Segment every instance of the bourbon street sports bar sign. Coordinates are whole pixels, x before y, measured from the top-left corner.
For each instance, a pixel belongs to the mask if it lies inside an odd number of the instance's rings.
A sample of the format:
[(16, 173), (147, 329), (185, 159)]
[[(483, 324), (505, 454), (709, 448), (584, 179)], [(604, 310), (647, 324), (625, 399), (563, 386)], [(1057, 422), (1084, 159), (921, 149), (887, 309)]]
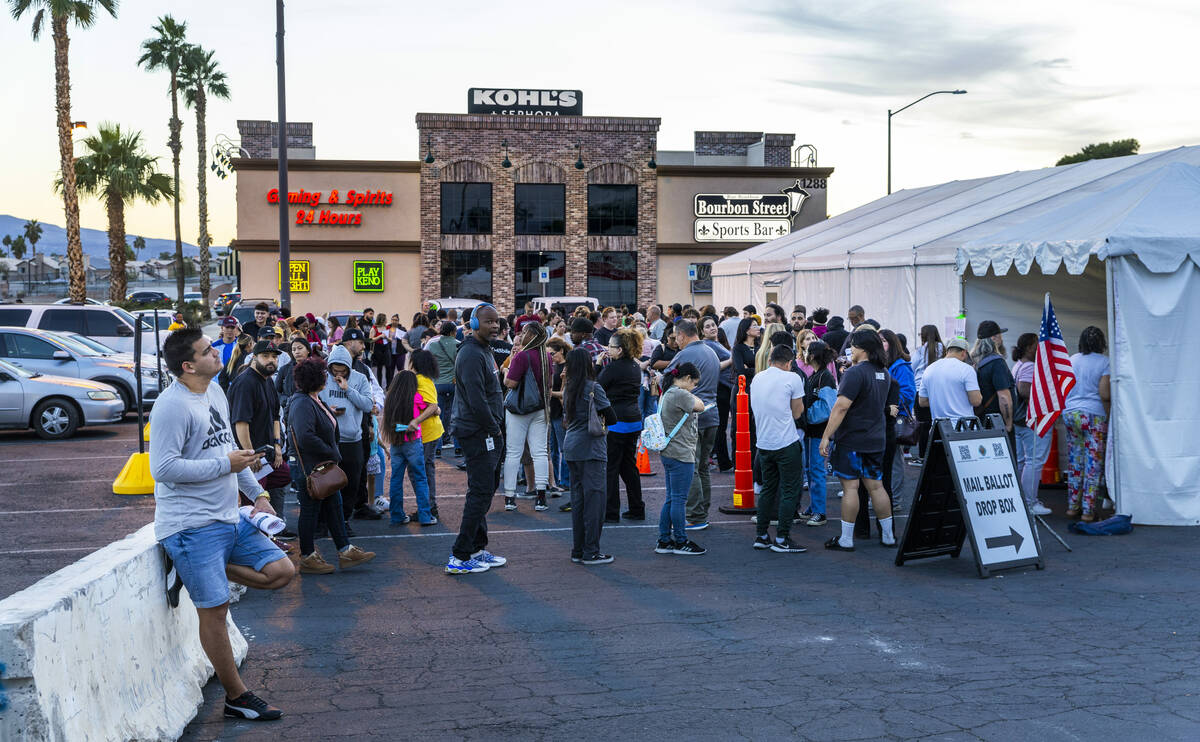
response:
[(553, 90), (470, 88), (468, 92), (468, 114), (526, 115), (531, 116), (582, 116), (582, 92), (578, 90)]
[(787, 235), (791, 232), (794, 218), (798, 215), (809, 195), (798, 180), (774, 194), (696, 194), (694, 200), (695, 213), (694, 240), (698, 242), (741, 242), (764, 241)]

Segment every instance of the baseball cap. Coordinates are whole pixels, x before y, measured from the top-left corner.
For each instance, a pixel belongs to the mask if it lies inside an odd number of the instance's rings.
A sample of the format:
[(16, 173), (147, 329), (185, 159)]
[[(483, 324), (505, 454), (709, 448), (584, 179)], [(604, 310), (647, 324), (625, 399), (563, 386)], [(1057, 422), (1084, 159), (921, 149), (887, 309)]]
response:
[(281, 336), (277, 329), (272, 325), (267, 325), (259, 329), (257, 337), (261, 339), (266, 338)]
[(1000, 327), (995, 321), (989, 320), (984, 320), (979, 324), (977, 332), (977, 339), (989, 338), (999, 334), (1007, 333), (1009, 329)]
[(220, 319), (219, 325), (222, 327), (238, 327), (238, 322), (236, 318), (231, 316), (227, 316)]
[(969, 351), (968, 341), (962, 337), (955, 337), (948, 341), (945, 346), (946, 350), (953, 348), (965, 351)]
[(260, 340), (253, 345), (252, 354), (255, 355), (262, 353), (270, 353), (278, 355), (282, 352), (279, 349), (266, 340)]
[(365, 335), (360, 329), (354, 328), (350, 328), (345, 330), (342, 336), (342, 342), (353, 340), (360, 340), (365, 341)]
[(573, 320), (570, 327), (570, 331), (574, 332), (590, 334), (594, 332), (594, 326), (591, 321), (583, 317), (578, 317)]

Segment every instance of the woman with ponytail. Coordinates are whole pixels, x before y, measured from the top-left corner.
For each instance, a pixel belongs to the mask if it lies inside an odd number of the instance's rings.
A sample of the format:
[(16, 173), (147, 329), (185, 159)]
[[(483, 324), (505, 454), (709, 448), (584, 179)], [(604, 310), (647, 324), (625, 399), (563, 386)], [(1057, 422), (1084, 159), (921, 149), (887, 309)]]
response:
[(601, 429), (617, 422), (617, 417), (602, 387), (592, 379), (594, 367), (590, 353), (585, 348), (577, 347), (567, 354), (562, 393), (563, 418), (566, 429), (563, 445), (563, 456), (570, 470), (570, 480), (573, 544), (570, 556), (572, 562), (594, 565), (610, 563), (614, 557), (600, 552), (599, 542), (603, 524), (606, 499), (605, 477), (607, 453), (606, 434), (592, 435), (590, 416), (593, 408), (602, 421)]
[(422, 526), (431, 526), (439, 521), (432, 515), (421, 428), (422, 423), (438, 414), (439, 410), (435, 403), (427, 402), (419, 392), (417, 375), (412, 370), (404, 370), (396, 375), (389, 386), (384, 405), (382, 435), (383, 441), (389, 445), (392, 470), (389, 489), (391, 525), (396, 526), (410, 522), (410, 517), (405, 513), (403, 505), (403, 486), (404, 474), (407, 468), (416, 499), (418, 519)]
[(513, 391), (508, 398), (525, 397), (521, 392), (522, 384), (535, 384), (538, 402), (532, 410), (524, 409), (517, 413), (506, 403), (506, 453), (503, 469), (503, 483), (506, 511), (516, 511), (516, 491), (518, 472), (527, 445), (533, 463), (536, 498), (534, 510), (547, 511), (546, 494), (549, 478), (549, 454), (548, 450), (551, 362), (546, 346), (548, 335), (543, 325), (537, 321), (526, 323), (520, 337), (509, 358), (507, 372), (504, 378), (504, 386)]

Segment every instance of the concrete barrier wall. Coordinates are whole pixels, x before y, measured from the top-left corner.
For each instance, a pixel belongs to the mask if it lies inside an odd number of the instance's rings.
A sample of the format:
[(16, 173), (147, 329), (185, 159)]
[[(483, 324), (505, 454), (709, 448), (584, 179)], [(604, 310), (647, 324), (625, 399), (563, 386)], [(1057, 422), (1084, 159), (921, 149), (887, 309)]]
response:
[[(148, 525), (0, 602), (0, 662), (7, 666), (2, 682), (10, 706), (0, 713), (0, 740), (176, 740), (203, 701), (201, 689), (214, 672), (199, 643), (197, 614), (185, 588), (178, 607), (171, 610), (166, 601), (163, 557), (153, 535), (153, 525)], [(238, 664), (245, 658), (247, 644), (230, 617), (228, 628)]]

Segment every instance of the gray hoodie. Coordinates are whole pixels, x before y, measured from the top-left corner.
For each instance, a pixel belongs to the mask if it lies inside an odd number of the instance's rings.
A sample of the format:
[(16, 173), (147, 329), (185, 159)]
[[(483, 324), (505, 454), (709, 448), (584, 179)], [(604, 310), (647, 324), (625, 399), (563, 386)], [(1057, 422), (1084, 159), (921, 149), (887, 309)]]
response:
[(319, 397), (332, 408), (344, 408), (345, 412), (338, 417), (338, 425), (341, 442), (360, 441), (362, 436), (362, 415), (372, 411), (374, 402), (371, 392), (371, 385), (366, 376), (353, 369), (350, 353), (342, 346), (338, 345), (331, 350), (328, 361), (328, 365), (341, 364), (351, 370), (347, 382), (347, 390), (343, 391), (332, 374), (328, 374), (325, 388), (319, 393)]

